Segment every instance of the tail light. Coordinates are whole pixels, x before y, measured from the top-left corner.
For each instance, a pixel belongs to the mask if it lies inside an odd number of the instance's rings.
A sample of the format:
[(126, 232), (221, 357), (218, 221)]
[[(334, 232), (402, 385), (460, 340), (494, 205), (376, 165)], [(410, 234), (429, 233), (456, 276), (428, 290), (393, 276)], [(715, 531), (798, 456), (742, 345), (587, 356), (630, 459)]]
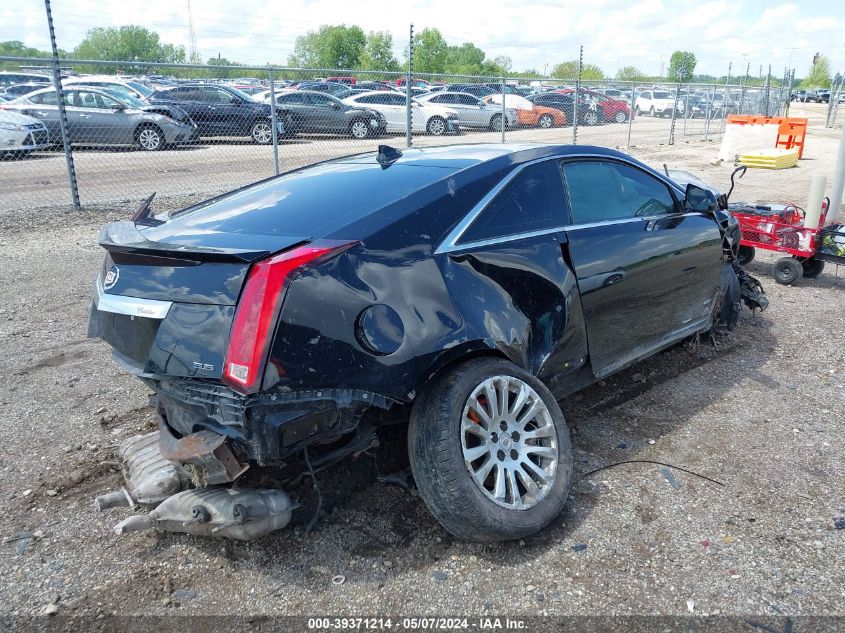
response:
[(229, 340), (222, 376), (222, 381), (241, 392), (253, 393), (259, 390), (269, 348), (289, 280), (294, 273), (306, 266), (321, 263), (339, 254), (357, 243), (323, 240), (292, 249), (257, 262), (250, 269), (236, 311)]

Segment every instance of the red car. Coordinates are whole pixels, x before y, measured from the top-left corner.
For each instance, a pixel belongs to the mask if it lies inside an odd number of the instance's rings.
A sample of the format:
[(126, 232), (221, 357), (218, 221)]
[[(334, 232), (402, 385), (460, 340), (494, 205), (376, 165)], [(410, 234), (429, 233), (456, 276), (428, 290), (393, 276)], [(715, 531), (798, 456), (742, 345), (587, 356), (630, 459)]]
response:
[[(426, 88), (426, 89), (430, 87), (430, 82), (420, 79), (412, 79), (412, 87)], [(407, 77), (399, 77), (396, 81), (396, 86), (402, 86), (406, 85)]]
[[(596, 115), (594, 119), (590, 112), (586, 112), (582, 118), (587, 125), (592, 125), (607, 122), (612, 122), (623, 123), (628, 121), (629, 117), (634, 116), (631, 108), (625, 101), (614, 99), (602, 94), (589, 90), (581, 89), (581, 99), (579, 102), (579, 107), (595, 102), (596, 108)], [(565, 94), (570, 94), (575, 91), (572, 89), (561, 89), (553, 92)]]

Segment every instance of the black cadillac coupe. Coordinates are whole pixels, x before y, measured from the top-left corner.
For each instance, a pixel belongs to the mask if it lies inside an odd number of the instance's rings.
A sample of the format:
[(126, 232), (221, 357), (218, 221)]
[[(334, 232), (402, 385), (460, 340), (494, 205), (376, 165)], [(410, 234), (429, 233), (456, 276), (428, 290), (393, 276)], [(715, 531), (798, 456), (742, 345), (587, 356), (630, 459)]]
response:
[(625, 154), (600, 147), (484, 144), (372, 152), (331, 160), (274, 177), (171, 214), (141, 209), (131, 221), (107, 224), (99, 236), (106, 253), (91, 311), (89, 333), (111, 344), (116, 361), (156, 391), (159, 417), (162, 455), (200, 471), (203, 484), (227, 484), (246, 470), (305, 455), (309, 468), (370, 447), (388, 410), (410, 411), (408, 451), (415, 482), (431, 513), (454, 535), (475, 540), (514, 539), (542, 529), (560, 513), (567, 497), (573, 468), (569, 434), (558, 400), (685, 338), (736, 321), (745, 275), (734, 261), (740, 233), (712, 192), (695, 184), (682, 185)]

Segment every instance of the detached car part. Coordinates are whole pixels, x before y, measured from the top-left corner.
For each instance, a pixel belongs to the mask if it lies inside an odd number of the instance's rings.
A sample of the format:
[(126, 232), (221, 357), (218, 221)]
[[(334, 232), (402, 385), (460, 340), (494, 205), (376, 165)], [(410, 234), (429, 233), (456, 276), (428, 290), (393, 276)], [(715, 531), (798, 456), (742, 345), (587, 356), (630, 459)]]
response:
[(168, 498), (148, 514), (131, 516), (116, 525), (113, 530), (118, 534), (155, 528), (173, 532), (182, 532), (196, 535), (225, 537), (246, 541), (253, 540), (285, 527), (289, 523), (294, 506), (283, 491), (270, 489), (201, 488), (182, 492)]

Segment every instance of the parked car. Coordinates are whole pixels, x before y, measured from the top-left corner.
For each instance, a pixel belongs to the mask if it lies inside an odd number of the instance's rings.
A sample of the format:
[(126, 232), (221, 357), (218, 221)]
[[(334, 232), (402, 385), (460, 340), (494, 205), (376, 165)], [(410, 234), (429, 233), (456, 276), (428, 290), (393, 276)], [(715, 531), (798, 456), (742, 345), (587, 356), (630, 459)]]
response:
[[(537, 94), (527, 97), (528, 100), (538, 107), (552, 108), (563, 113), (566, 124), (571, 124), (574, 119), (574, 106), (572, 93), (566, 94), (558, 92), (542, 92)], [(579, 111), (579, 123), (584, 123), (584, 113)]]
[(526, 98), (516, 95), (498, 93), (481, 98), (486, 103), (501, 106), (504, 97), (506, 108), (513, 109), (517, 115), (517, 125), (521, 126), (547, 128), (566, 125), (567, 119), (565, 113), (557, 109), (536, 104)]
[(161, 453), (190, 470), (196, 486), (223, 486), (239, 480), (244, 471), (281, 464), (306, 473), (373, 447), (384, 424), (408, 419), (408, 457), (419, 494), (435, 518), (456, 537), (480, 541), (521, 538), (547, 527), (563, 510), (574, 475), (569, 430), (558, 402), (583, 388), (691, 336), (736, 323), (742, 270), (733, 266), (740, 237), (736, 219), (718, 208), (714, 194), (691, 183), (685, 188), (626, 154), (600, 147), (484, 144), (382, 151), (331, 160), (262, 181), (165, 217), (149, 214), (104, 226), (98, 241), (106, 251), (90, 312), (88, 334), (110, 344), (121, 368), (137, 375), (154, 394)]
[[(255, 102), (248, 95), (228, 86), (196, 83), (157, 91), (148, 97), (149, 104), (175, 105), (186, 111), (192, 120), (196, 123), (200, 136), (209, 137), (249, 137), (257, 144), (270, 144), (273, 140), (271, 109), (269, 104)], [(280, 136), (295, 134), (295, 127), (284, 109), (277, 106), (277, 127), (276, 134)]]
[(345, 84), (348, 86), (355, 86), (357, 82), (356, 78), (349, 76), (338, 76), (334, 77), (330, 77), (326, 78), (327, 83), (328, 82), (340, 83)]
[(84, 77), (70, 77), (62, 80), (62, 86), (71, 86), (79, 84), (96, 88), (109, 88), (113, 90), (118, 90), (124, 94), (128, 94), (138, 99), (144, 100), (156, 91), (141, 82), (130, 79), (118, 79), (109, 75), (88, 75)]
[[(405, 95), (395, 92), (372, 91), (345, 98), (344, 102), (350, 105), (374, 110), (382, 114), (387, 122), (387, 132), (404, 132), (406, 128), (407, 112)], [(459, 122), (457, 114), (454, 110), (441, 106), (423, 103), (414, 99), (412, 103), (412, 132), (424, 132), (434, 135), (442, 135), (448, 133), (455, 133), (459, 131)]]
[[(414, 87), (429, 89), (431, 83), (425, 80), (412, 78), (411, 84), (413, 88)], [(398, 87), (402, 87), (406, 85), (407, 81), (407, 77), (402, 76), (396, 79), (395, 85)]]
[(366, 92), (370, 92), (372, 90), (367, 89), (351, 88), (344, 91), (333, 96), (338, 99), (345, 99), (345, 98)]
[(0, 91), (5, 96), (12, 99), (25, 95), (36, 90), (42, 89), (45, 87), (45, 83), (26, 82), (28, 83), (16, 84), (8, 87)]
[[(168, 146), (191, 141), (196, 138), (196, 128), (189, 124), (177, 121), (167, 116), (123, 103), (117, 98), (102, 90), (76, 86), (63, 89), (67, 119), (67, 130), (71, 143), (85, 145), (130, 145), (146, 151), (161, 150)], [(11, 110), (36, 118), (46, 125), (52, 139), (61, 139), (57, 92), (51, 87), (34, 92), (2, 105), (2, 109)]]
[(831, 93), (829, 89), (822, 89), (817, 91), (817, 95), (819, 99), (819, 102), (824, 103), (829, 103), (830, 99)]
[(487, 86), (480, 84), (454, 83), (446, 86), (446, 90), (450, 92), (459, 92), (471, 94), (479, 98), (482, 98), (499, 92), (499, 90), (495, 90)]
[(40, 83), (44, 87), (52, 83), (52, 78), (47, 75), (35, 73), (15, 72), (0, 71), (0, 89), (4, 89), (14, 85), (26, 83)]
[(277, 102), (288, 111), (296, 129), (300, 132), (340, 134), (351, 136), (358, 139), (381, 136), (386, 132), (387, 122), (384, 116), (374, 109), (351, 105), (328, 94), (310, 91), (287, 91), (276, 96)]
[[(580, 93), (581, 97), (579, 104), (579, 117), (586, 125), (595, 125), (606, 122), (624, 123), (633, 115), (630, 107), (625, 101), (619, 100), (591, 90), (581, 89)], [(555, 93), (574, 95), (574, 89), (555, 90)], [(583, 113), (580, 112), (583, 105)]]
[(393, 90), (395, 86), (384, 81), (372, 80), (374, 81), (360, 81), (355, 84), (355, 89), (378, 90)]
[(296, 84), (295, 88), (298, 90), (303, 90), (316, 91), (330, 94), (335, 96), (349, 89), (348, 84), (325, 81), (316, 82), (310, 81), (304, 81)]
[[(78, 89), (83, 88), (93, 88), (105, 92), (119, 101), (130, 107), (142, 110), (146, 112), (160, 114), (179, 122), (190, 126), (196, 130), (197, 127), (185, 110), (175, 105), (151, 104), (135, 96), (121, 87), (117, 86), (99, 87), (87, 86), (83, 84), (74, 84), (74, 88)], [(191, 140), (199, 139), (196, 131)]]
[(7, 160), (15, 158), (23, 158), (33, 151), (49, 147), (51, 143), (48, 130), (44, 123), (35, 118), (20, 113), (13, 110), (0, 109), (0, 160)]
[[(438, 105), (447, 107), (457, 112), (460, 127), (501, 130), (503, 120), (502, 107), (487, 103), (470, 94), (443, 91), (429, 94), (419, 98), (420, 103)], [(506, 108), (504, 119), (507, 127), (511, 127), (517, 124), (517, 112), (511, 108)]]
[(675, 101), (674, 96), (671, 92), (663, 90), (645, 90), (637, 95), (634, 109), (636, 114), (646, 113), (653, 117), (658, 116), (670, 116), (674, 107)]

